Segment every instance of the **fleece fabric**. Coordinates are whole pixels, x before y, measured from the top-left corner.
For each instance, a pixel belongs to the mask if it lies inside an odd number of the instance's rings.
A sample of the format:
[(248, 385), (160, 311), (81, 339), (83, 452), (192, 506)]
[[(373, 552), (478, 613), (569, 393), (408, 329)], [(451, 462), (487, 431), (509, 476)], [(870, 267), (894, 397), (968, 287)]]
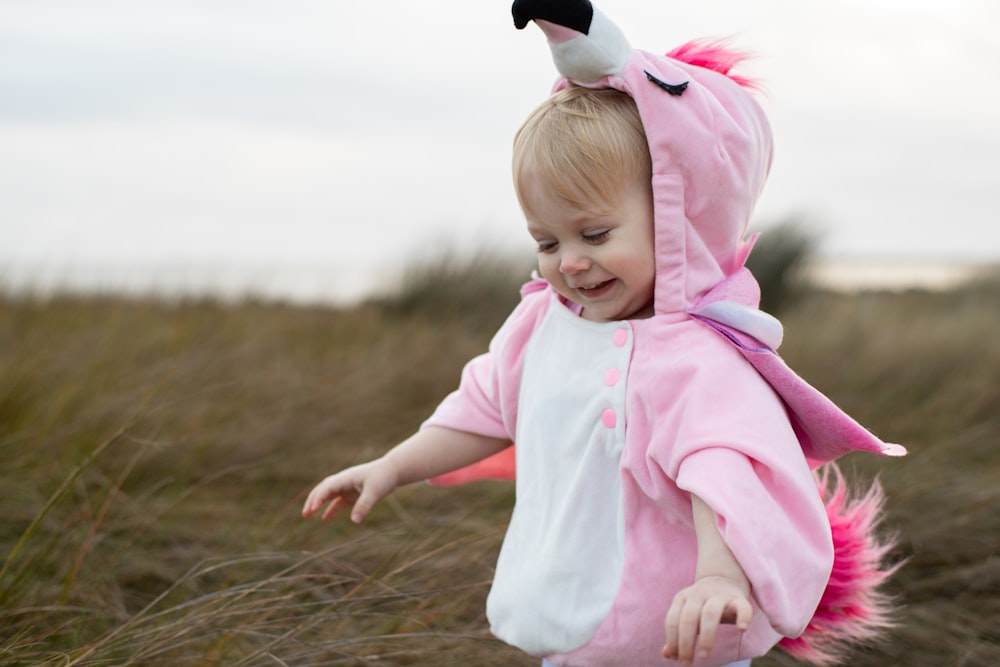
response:
[(516, 441), (516, 504), (486, 609), (495, 635), (561, 667), (605, 665), (662, 666), (663, 620), (675, 594), (693, 582), (697, 553), (690, 494), (701, 497), (716, 513), (718, 529), (750, 580), (755, 614), (751, 628), (741, 636), (732, 626), (722, 626), (714, 655), (694, 664), (711, 667), (765, 654), (781, 637), (801, 634), (817, 607), (834, 562), (830, 527), (810, 468), (854, 449), (899, 455), (903, 450), (882, 443), (791, 372), (772, 349), (780, 340), (780, 325), (756, 310), (759, 293), (744, 264), (753, 241), (745, 239), (748, 221), (771, 164), (772, 138), (763, 110), (745, 88), (720, 72), (628, 47), (616, 27), (595, 10), (587, 30), (536, 20), (548, 34), (561, 77), (554, 86), (612, 87), (628, 93), (636, 102), (648, 138), (652, 163), (656, 272), (653, 317), (603, 324), (586, 321), (544, 281), (527, 284), (521, 302), (493, 339), (488, 352), (467, 364), (459, 386), (424, 423)]
[[(488, 353), (467, 364), (458, 390), (445, 399), (426, 424), (517, 440), (517, 499), (486, 609), (492, 630), (499, 638), (559, 665), (662, 665), (663, 621), (675, 593), (693, 582), (697, 551), (689, 494), (695, 493), (717, 512), (719, 530), (750, 579), (758, 612), (749, 631), (742, 636), (731, 626), (722, 627), (713, 657), (695, 664), (707, 667), (765, 654), (783, 635), (796, 636), (805, 628), (822, 594), (834, 558), (829, 526), (808, 464), (779, 397), (730, 342), (693, 318), (681, 313), (625, 322), (595, 323), (580, 319), (549, 287), (528, 294), (494, 338)], [(587, 353), (586, 364), (573, 352)]]

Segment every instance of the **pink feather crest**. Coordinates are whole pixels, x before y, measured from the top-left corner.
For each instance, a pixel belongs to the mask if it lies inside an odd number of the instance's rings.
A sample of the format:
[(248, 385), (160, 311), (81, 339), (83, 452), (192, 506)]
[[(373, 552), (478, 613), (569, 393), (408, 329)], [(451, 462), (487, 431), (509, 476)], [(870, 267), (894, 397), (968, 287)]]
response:
[(895, 607), (891, 597), (879, 588), (901, 565), (884, 565), (885, 558), (894, 545), (893, 540), (881, 541), (874, 533), (882, 517), (884, 494), (877, 479), (868, 491), (859, 497), (851, 497), (842, 473), (834, 464), (827, 464), (816, 473), (817, 484), (831, 524), (835, 555), (832, 573), (817, 609), (806, 630), (799, 638), (784, 638), (777, 646), (794, 657), (823, 667), (840, 664), (852, 648), (877, 640), (894, 624), (892, 617)]
[(752, 90), (759, 90), (761, 85), (753, 78), (731, 73), (734, 68), (750, 58), (752, 54), (729, 47), (723, 40), (692, 40), (669, 51), (665, 56), (685, 63), (714, 71), (724, 75), (743, 87)]

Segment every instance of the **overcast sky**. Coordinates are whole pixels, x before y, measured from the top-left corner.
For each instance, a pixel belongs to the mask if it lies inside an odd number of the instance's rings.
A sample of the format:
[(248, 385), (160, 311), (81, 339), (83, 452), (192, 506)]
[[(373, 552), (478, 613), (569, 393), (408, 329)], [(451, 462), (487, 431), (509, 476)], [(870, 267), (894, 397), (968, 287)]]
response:
[[(509, 141), (523, 118), (547, 93), (555, 73), (540, 30), (514, 30), (507, 0), (434, 0), (420, 3), (328, 0), (92, 0), (0, 0), (0, 268), (74, 265), (323, 267), (339, 276), (400, 264), (443, 245), (478, 246), (477, 237), (514, 250), (532, 251), (509, 182)], [(990, 0), (607, 0), (599, 5), (639, 48), (662, 52), (693, 37), (733, 37), (734, 44), (758, 54), (747, 70), (763, 80), (776, 140), (776, 160), (754, 227), (797, 215), (823, 231), (822, 251), (830, 256), (1000, 260), (1000, 3)]]

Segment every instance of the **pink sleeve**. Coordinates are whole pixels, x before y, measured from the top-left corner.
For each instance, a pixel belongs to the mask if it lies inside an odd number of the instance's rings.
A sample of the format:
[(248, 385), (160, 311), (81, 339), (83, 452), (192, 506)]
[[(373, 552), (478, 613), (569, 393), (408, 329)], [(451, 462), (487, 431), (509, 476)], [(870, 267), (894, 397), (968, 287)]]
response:
[(833, 565), (833, 548), (828, 518), (811, 471), (779, 397), (754, 369), (727, 342), (699, 338), (691, 343), (697, 350), (689, 362), (681, 362), (674, 403), (665, 407), (656, 427), (661, 433), (651, 439), (651, 455), (678, 487), (701, 498), (717, 514), (719, 531), (750, 580), (753, 597), (776, 631), (786, 636), (797, 636), (804, 630), (820, 601)]
[(474, 358), (466, 364), (462, 372), (459, 388), (446, 397), (431, 416), (421, 427), (440, 426), (497, 438), (510, 438), (503, 417), (500, 382), (491, 352)]
[(752, 595), (776, 631), (785, 636), (796, 637), (802, 633), (815, 612), (827, 583), (833, 563), (833, 545), (827, 517), (808, 466), (804, 471), (776, 469), (741, 452), (723, 447), (702, 449), (687, 457), (681, 466), (677, 485), (704, 500), (716, 512), (719, 531), (751, 582)]
[(445, 398), (422, 427), (439, 426), (493, 437), (513, 440), (516, 426), (518, 392), (524, 351), (535, 327), (547, 309), (549, 301), (549, 290), (528, 293), (494, 337), (487, 353), (472, 359), (463, 370), (459, 387)]

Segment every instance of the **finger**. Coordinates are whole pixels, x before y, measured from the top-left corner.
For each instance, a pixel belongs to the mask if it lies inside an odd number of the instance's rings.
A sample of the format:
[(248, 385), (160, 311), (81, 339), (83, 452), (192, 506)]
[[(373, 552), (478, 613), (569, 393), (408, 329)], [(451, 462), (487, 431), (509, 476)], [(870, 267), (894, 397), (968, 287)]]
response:
[(678, 627), (681, 610), (683, 606), (683, 598), (679, 595), (674, 597), (665, 619), (665, 631), (666, 639), (662, 654), (665, 658), (677, 658)]
[(747, 599), (739, 598), (730, 604), (736, 608), (736, 627), (740, 632), (744, 632), (748, 630), (753, 617), (753, 608)]
[[(327, 502), (336, 498), (344, 493), (343, 483), (338, 480), (337, 476), (330, 476), (314, 487), (309, 494), (303, 508), (303, 515), (306, 519), (312, 516), (324, 506)], [(323, 518), (329, 518), (325, 514)]]
[(693, 600), (686, 600), (680, 615), (678, 626), (677, 654), (679, 660), (686, 661), (694, 660), (695, 642), (699, 632), (700, 614), (700, 603)]
[(725, 605), (719, 601), (713, 599), (706, 602), (701, 611), (697, 647), (698, 658), (707, 658), (712, 652)]
[(373, 507), (385, 494), (377, 489), (374, 484), (366, 484), (363, 488), (353, 504), (354, 506), (350, 516), (351, 520), (355, 523), (361, 523), (369, 513)]
[(349, 505), (349, 501), (342, 495), (339, 495), (332, 500), (327, 507), (322, 516), (323, 521), (328, 521), (338, 513), (345, 506)]
[(317, 493), (319, 487), (315, 487), (309, 494), (303, 506), (302, 513), (302, 517), (309, 519), (317, 511), (321, 504), (320, 498), (318, 492)]

